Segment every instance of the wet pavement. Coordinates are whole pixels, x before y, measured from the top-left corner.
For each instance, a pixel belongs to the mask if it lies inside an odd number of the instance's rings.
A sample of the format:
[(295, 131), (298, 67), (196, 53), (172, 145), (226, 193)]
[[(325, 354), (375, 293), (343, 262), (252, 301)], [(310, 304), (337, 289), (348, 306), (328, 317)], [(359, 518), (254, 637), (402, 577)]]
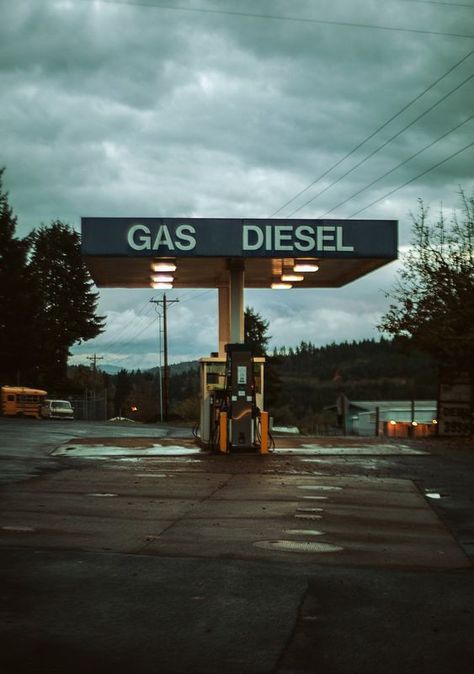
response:
[[(468, 443), (384, 442), (367, 439), (278, 438), (274, 454), (217, 456), (197, 450), (187, 429), (136, 429), (72, 424), (68, 438), (66, 427), (43, 425), (28, 451), (30, 426), (15, 421), (7, 427), (8, 449), (0, 454), (0, 466), (18, 465), (0, 489), (0, 674), (100, 672), (265, 672), (305, 674), (312, 672), (452, 672), (454, 662), (470, 671), (474, 666), (473, 626), (474, 494), (474, 447)], [(32, 459), (39, 467), (33, 475), (21, 466)]]

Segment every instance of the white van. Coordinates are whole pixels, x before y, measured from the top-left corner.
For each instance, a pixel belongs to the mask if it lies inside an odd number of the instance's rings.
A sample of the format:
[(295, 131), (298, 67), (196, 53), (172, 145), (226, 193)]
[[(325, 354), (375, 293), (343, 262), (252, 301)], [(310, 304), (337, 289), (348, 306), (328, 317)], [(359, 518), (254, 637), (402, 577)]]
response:
[(46, 399), (41, 407), (41, 415), (43, 418), (56, 419), (66, 419), (70, 420), (74, 419), (74, 412), (70, 402), (65, 400), (52, 400)]

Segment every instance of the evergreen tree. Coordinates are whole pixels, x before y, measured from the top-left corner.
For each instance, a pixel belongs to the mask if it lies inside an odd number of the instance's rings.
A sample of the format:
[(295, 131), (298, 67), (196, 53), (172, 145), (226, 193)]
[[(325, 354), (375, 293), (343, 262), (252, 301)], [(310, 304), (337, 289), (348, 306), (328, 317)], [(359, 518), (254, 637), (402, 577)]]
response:
[(271, 337), (267, 334), (269, 322), (251, 308), (247, 306), (244, 316), (245, 343), (251, 346), (252, 350), (254, 356), (266, 356), (265, 370), (264, 395), (265, 408), (269, 409), (278, 403), (279, 397), (281, 390), (281, 381), (277, 371), (277, 365), (280, 358), (275, 358), (265, 354)]
[(86, 341), (95, 337), (103, 331), (103, 318), (95, 314), (99, 294), (92, 290), (93, 283), (81, 256), (79, 235), (68, 225), (54, 220), (49, 227), (42, 226), (30, 236), (31, 251), (29, 268), (34, 278), (40, 297), (36, 329), (38, 362), (40, 369), (40, 382), (44, 385), (57, 385), (66, 378), (67, 361), (70, 347), (77, 342)]
[(270, 337), (267, 333), (269, 322), (262, 318), (262, 316), (249, 307), (246, 307), (244, 317), (245, 344), (250, 345), (254, 356), (265, 356), (267, 347)]
[(0, 169), (0, 383), (20, 384), (24, 385), (34, 383), (34, 352), (32, 348), (33, 323), (36, 305), (35, 290), (27, 265), (28, 240), (20, 240), (15, 237), (17, 221), (9, 204), (8, 193), (3, 191), (2, 177), (5, 169)]

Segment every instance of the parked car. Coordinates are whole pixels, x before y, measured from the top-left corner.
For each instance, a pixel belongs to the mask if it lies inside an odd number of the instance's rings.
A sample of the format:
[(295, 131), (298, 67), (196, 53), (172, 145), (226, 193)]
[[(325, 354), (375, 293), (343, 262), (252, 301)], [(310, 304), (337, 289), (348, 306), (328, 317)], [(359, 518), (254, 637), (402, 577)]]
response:
[(68, 419), (70, 420), (74, 419), (74, 412), (70, 402), (66, 400), (50, 400), (46, 399), (41, 407), (41, 415), (43, 418), (56, 419)]

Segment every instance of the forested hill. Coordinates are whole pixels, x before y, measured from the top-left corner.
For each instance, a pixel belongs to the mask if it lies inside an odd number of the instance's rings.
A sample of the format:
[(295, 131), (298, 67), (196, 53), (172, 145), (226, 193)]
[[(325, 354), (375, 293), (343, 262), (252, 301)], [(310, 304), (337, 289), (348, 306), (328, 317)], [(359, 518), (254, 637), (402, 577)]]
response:
[(267, 402), (277, 418), (288, 423), (295, 419), (306, 420), (308, 427), (315, 413), (321, 412), (326, 406), (335, 404), (338, 395), (343, 392), (352, 400), (386, 400), (435, 399), (437, 395), (437, 370), (430, 358), (418, 352), (404, 351), (394, 342), (383, 339), (379, 341), (371, 340), (347, 342), (318, 347), (309, 342), (303, 342), (295, 349), (283, 348), (273, 353), (267, 372)]
[(284, 347), (273, 352), (279, 373), (283, 376), (287, 375), (315, 378), (322, 382), (348, 382), (384, 379), (394, 379), (403, 381), (427, 379), (431, 383), (436, 382), (436, 371), (431, 358), (418, 352), (404, 350), (393, 341), (384, 339), (378, 340), (368, 340), (356, 341), (317, 347), (310, 342), (303, 342), (294, 349)]

